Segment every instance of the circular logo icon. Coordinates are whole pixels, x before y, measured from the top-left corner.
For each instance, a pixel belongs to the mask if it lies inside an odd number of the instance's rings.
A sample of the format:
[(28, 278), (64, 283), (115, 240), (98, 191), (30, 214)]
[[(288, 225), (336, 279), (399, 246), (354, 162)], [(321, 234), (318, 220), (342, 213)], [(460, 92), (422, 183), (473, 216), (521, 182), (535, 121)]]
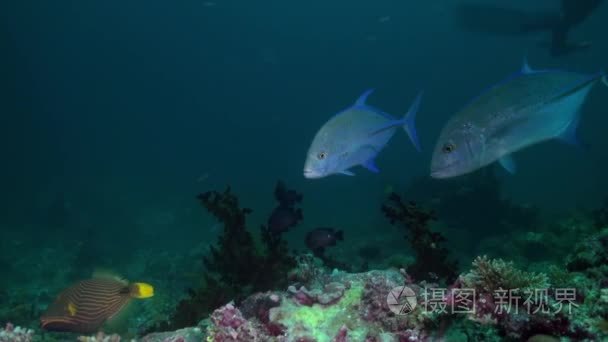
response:
[(417, 305), (417, 300), (415, 292), (410, 288), (406, 286), (400, 286), (394, 288), (388, 293), (386, 301), (390, 310), (394, 313), (398, 315), (405, 315), (410, 313), (414, 310)]

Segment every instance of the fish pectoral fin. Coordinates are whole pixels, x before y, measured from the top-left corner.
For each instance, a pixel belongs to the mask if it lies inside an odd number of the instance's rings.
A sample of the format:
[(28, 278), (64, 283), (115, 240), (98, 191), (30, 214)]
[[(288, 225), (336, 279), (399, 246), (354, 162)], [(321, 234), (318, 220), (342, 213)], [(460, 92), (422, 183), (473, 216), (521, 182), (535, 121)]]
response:
[(359, 152), (364, 156), (368, 156), (367, 160), (361, 164), (364, 167), (370, 171), (375, 173), (379, 173), (380, 171), (378, 167), (377, 167), (375, 163), (375, 159), (379, 152), (379, 149), (375, 147), (372, 145), (364, 145)]
[(509, 155), (505, 155), (507, 156), (504, 156), (498, 160), (500, 165), (506, 170), (513, 175), (516, 171), (516, 165), (514, 159)]
[(361, 165), (370, 171), (375, 173), (379, 173), (380, 171), (376, 164), (375, 163), (375, 159), (373, 158)]
[(558, 138), (561, 141), (568, 144), (584, 149), (587, 147), (585, 143), (580, 140), (577, 133), (577, 129), (579, 124), (580, 118), (580, 113), (577, 113), (572, 121), (568, 126), (562, 133)]
[(349, 176), (354, 176), (356, 175), (352, 172), (347, 170), (344, 170), (338, 173)]

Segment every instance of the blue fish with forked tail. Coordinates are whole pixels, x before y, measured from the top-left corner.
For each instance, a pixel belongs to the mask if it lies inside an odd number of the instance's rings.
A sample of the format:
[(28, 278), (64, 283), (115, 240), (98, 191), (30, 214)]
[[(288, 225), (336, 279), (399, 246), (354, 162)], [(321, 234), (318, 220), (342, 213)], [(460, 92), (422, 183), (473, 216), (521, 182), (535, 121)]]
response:
[(559, 139), (572, 144), (577, 144), (576, 131), (580, 116), (580, 110), (591, 88), (601, 79), (608, 85), (605, 74), (601, 72), (591, 75), (555, 70), (532, 70), (525, 61), (522, 70), (506, 80), (494, 86), (472, 101), (463, 109), (452, 117), (443, 128), (434, 150), (431, 163), (431, 176), (435, 178), (447, 178), (469, 173), (497, 161), (511, 173), (515, 172), (515, 164), (511, 156), (513, 153), (535, 144), (552, 139)]
[(403, 127), (418, 151), (420, 151), (420, 146), (415, 128), (415, 118), (422, 96), (422, 91), (417, 97), (404, 117), (399, 120), (388, 114), (367, 104), (366, 100), (373, 90), (368, 90), (358, 98), (355, 104), (334, 116), (320, 128), (309, 147), (303, 173), (306, 178), (320, 178), (334, 174), (355, 175), (349, 169), (355, 166), (360, 165), (375, 173), (380, 172), (375, 163), (375, 159), (378, 154), (385, 146), (394, 134), (398, 127)]

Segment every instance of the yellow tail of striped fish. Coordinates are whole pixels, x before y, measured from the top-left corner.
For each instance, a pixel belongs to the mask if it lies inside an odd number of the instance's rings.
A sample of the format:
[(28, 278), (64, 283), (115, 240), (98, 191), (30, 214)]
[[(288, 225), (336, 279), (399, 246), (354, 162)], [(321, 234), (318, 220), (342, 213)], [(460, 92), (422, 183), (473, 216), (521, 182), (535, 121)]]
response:
[(135, 298), (142, 299), (149, 298), (153, 296), (154, 296), (154, 288), (152, 285), (145, 283), (137, 282), (139, 283), (133, 283), (131, 286), (131, 296)]

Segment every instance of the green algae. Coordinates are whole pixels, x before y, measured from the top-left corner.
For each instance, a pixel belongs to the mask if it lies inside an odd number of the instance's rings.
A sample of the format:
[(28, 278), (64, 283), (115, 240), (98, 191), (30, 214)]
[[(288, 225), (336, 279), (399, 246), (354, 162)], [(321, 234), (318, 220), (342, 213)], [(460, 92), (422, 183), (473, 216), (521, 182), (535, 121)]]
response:
[(286, 328), (286, 335), (294, 338), (299, 337), (308, 337), (320, 342), (327, 342), (332, 340), (339, 331), (342, 326), (346, 326), (349, 330), (348, 335), (350, 339), (355, 341), (364, 340), (370, 329), (369, 325), (359, 317), (358, 309), (363, 293), (363, 285), (360, 283), (354, 283), (344, 294), (338, 302), (332, 305), (327, 305), (315, 304), (311, 306), (306, 306), (300, 305), (288, 299), (271, 315), (277, 318), (277, 322), (283, 324)]

